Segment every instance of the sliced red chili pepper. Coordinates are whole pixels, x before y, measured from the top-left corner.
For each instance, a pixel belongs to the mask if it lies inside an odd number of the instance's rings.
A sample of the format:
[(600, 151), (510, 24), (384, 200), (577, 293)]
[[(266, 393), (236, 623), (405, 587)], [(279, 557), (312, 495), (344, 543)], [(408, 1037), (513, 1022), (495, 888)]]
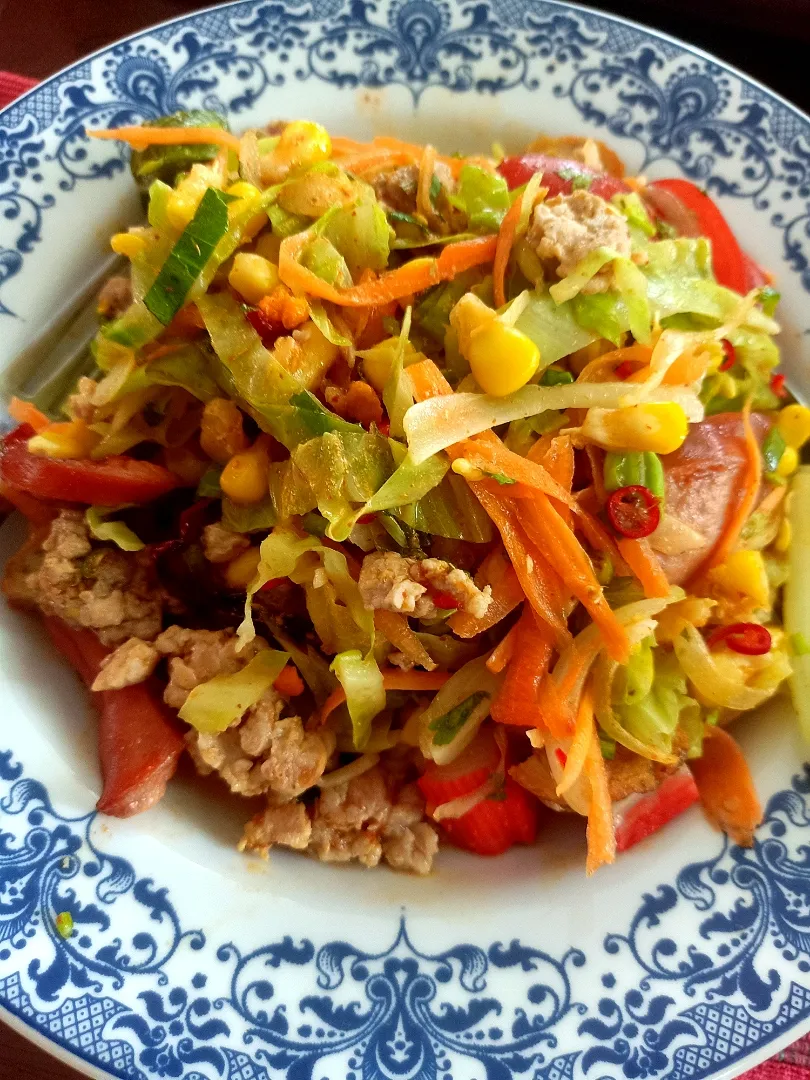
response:
[(362, 525), (372, 523), (376, 518), (376, 512), (371, 512), (373, 513), (366, 514), (357, 519), (357, 523)]
[(282, 326), (270, 320), (264, 312), (258, 309), (252, 309), (245, 312), (246, 319), (262, 339), (263, 345), (272, 344), (280, 335), (283, 330)]
[(555, 755), (559, 764), (563, 768), (565, 768), (567, 761), (567, 756), (565, 752), (560, 748), (556, 748)]
[(634, 372), (636, 370), (634, 365), (629, 361), (623, 361), (614, 369), (614, 373), (618, 379), (625, 380), (631, 376)]
[(772, 376), (770, 383), (770, 388), (775, 395), (780, 398), (787, 398), (787, 391), (785, 385), (785, 375), (781, 373)]
[(728, 339), (724, 338), (721, 343), (724, 351), (724, 358), (718, 369), (721, 373), (730, 370), (736, 361), (736, 353), (734, 345)]
[(272, 578), (259, 589), (259, 592), (269, 592), (281, 585), (284, 581), (288, 580), (285, 578)]
[(380, 422), (378, 426), (379, 431), (385, 438), (389, 437), (390, 433), (390, 421), (384, 417)]
[(648, 488), (641, 485), (630, 485), (616, 490), (609, 495), (606, 505), (608, 516), (613, 527), (620, 535), (633, 539), (643, 538), (654, 532), (660, 522), (660, 508), (659, 501)]
[(766, 627), (756, 623), (738, 623), (715, 629), (706, 641), (710, 649), (722, 643), (735, 652), (745, 655), (763, 655), (769, 652), (772, 646), (771, 634)]
[(451, 609), (456, 610), (459, 608), (459, 602), (452, 594), (438, 590), (430, 590), (430, 597), (437, 608), (445, 610)]

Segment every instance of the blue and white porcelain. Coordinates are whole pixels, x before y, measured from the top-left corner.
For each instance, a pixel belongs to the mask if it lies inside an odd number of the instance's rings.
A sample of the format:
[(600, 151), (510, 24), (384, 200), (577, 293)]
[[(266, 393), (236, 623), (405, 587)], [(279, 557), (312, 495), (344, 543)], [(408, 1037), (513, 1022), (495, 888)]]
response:
[[(752, 851), (731, 846), (693, 810), (589, 880), (584, 877), (584, 838), (576, 823), (555, 819), (537, 846), (490, 861), (444, 850), (427, 880), (316, 863), (284, 852), (263, 863), (235, 853), (244, 811), (211, 784), (181, 776), (158, 808), (128, 822), (99, 817), (94, 725), (86, 695), (28, 618), (1, 606), (2, 708), (0, 727), (0, 1015), (92, 1077), (201, 1080), (595, 1080), (732, 1077), (810, 1029), (810, 776), (788, 704), (782, 699), (737, 726), (768, 810)], [(588, 133), (610, 142), (636, 173), (691, 176), (715, 195), (746, 249), (779, 277), (785, 364), (796, 386), (809, 393), (806, 335), (810, 332), (810, 120), (746, 77), (684, 45), (608, 16), (545, 0), (242, 0), (136, 35), (59, 74), (0, 113), (0, 368), (7, 367), (76, 296), (106, 258), (108, 237), (140, 212), (123, 153), (115, 144), (86, 141), (84, 128), (131, 124), (184, 107), (207, 106), (227, 112), (235, 129), (275, 118), (312, 117), (339, 133), (364, 138), (383, 131), (467, 152), (496, 140), (516, 149), (538, 130)], [(20, 541), (12, 521), (0, 533), (3, 557)], [(66, 911), (74, 930), (64, 939), (55, 922)]]

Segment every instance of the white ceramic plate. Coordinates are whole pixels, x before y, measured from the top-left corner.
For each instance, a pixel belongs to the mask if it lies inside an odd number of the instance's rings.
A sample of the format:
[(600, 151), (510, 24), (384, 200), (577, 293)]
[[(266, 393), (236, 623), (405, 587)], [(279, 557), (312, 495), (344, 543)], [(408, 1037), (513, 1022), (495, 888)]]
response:
[[(281, 853), (264, 865), (234, 852), (244, 814), (213, 787), (180, 778), (157, 809), (128, 821), (99, 818), (92, 811), (99, 790), (93, 722), (86, 695), (28, 619), (0, 606), (3, 666), (0, 730), (0, 999), (5, 1017), (92, 1076), (202, 1080), (476, 1080), (733, 1076), (810, 1029), (810, 783), (787, 704), (779, 702), (737, 728), (768, 808), (753, 851), (729, 847), (694, 810), (586, 881), (582, 830), (555, 820), (537, 845), (491, 861), (443, 850), (429, 879), (323, 865)], [(7, 367), (103, 263), (110, 233), (134, 219), (139, 206), (122, 157), (114, 144), (87, 143), (83, 129), (136, 122), (183, 107), (208, 106), (227, 111), (236, 129), (280, 117), (310, 116), (338, 132), (363, 138), (382, 131), (469, 152), (496, 140), (516, 148), (537, 131), (588, 132), (611, 142), (633, 171), (693, 177), (712, 190), (746, 248), (780, 277), (785, 365), (797, 386), (809, 389), (803, 350), (810, 312), (810, 121), (760, 86), (691, 48), (608, 16), (543, 0), (492, 0), (459, 6), (444, 0), (248, 0), (172, 22), (107, 49), (48, 81), (0, 114), (0, 362)], [(70, 910), (76, 932), (66, 941), (55, 930), (55, 916)], [(11, 522), (0, 535), (4, 556), (20, 541)]]

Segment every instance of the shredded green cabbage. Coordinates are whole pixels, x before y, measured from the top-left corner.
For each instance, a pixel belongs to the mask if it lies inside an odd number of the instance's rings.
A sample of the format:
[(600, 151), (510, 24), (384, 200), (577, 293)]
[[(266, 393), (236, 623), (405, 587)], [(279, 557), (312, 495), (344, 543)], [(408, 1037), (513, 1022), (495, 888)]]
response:
[(118, 512), (114, 509), (110, 509), (92, 506), (88, 508), (85, 514), (86, 524), (91, 535), (96, 539), (103, 542), (112, 542), (121, 550), (133, 552), (141, 550), (146, 546), (140, 539), (123, 521), (105, 521), (105, 515)]
[(370, 654), (364, 657), (359, 650), (350, 650), (339, 653), (332, 662), (331, 669), (335, 674), (346, 695), (346, 701), (352, 725), (353, 739), (355, 750), (364, 750), (371, 734), (372, 720), (386, 707), (386, 695), (383, 683), (383, 678), (374, 656)]
[(484, 233), (497, 232), (506, 213), (511, 205), (510, 194), (505, 180), (498, 174), (473, 165), (464, 165), (459, 175), (458, 190), (450, 196), (451, 204), (466, 214), (470, 229)]
[(596, 340), (597, 334), (580, 325), (575, 318), (571, 303), (556, 304), (547, 291), (538, 289), (528, 294), (528, 301), (514, 324), (517, 329), (528, 336), (539, 348), (541, 356), (541, 370)]
[(193, 688), (179, 712), (180, 718), (200, 732), (213, 734), (224, 731), (239, 720), (249, 708), (256, 704), (282, 671), (288, 660), (288, 653), (263, 648), (244, 668), (234, 674), (217, 676)]

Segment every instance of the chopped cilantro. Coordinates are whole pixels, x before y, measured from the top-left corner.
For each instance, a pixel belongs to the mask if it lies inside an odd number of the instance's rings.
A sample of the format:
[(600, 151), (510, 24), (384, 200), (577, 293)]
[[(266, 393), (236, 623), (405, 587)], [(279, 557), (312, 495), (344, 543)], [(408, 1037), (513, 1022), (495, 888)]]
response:
[(441, 182), (435, 174), (433, 175), (431, 182), (429, 192), (430, 201), (435, 202), (441, 192), (442, 188)]
[(489, 478), (495, 480), (498, 484), (503, 486), (515, 484), (517, 480), (499, 472), (498, 472), (488, 474)]
[(489, 698), (489, 694), (483, 691), (477, 691), (465, 699), (453, 708), (430, 723), (429, 728), (433, 733), (433, 743), (437, 746), (445, 746), (451, 743), (474, 711), (484, 700)]
[(612, 760), (615, 758), (616, 750), (616, 741), (613, 739), (603, 735), (600, 735), (599, 739), (600, 743), (600, 747), (603, 759), (608, 760)]
[(554, 386), (574, 383), (573, 375), (569, 371), (554, 367), (549, 367), (544, 372), (540, 381), (541, 385), (546, 386)]
[(760, 289), (759, 296), (759, 301), (763, 311), (768, 316), (773, 316), (776, 307), (781, 297), (779, 292), (769, 285)]

